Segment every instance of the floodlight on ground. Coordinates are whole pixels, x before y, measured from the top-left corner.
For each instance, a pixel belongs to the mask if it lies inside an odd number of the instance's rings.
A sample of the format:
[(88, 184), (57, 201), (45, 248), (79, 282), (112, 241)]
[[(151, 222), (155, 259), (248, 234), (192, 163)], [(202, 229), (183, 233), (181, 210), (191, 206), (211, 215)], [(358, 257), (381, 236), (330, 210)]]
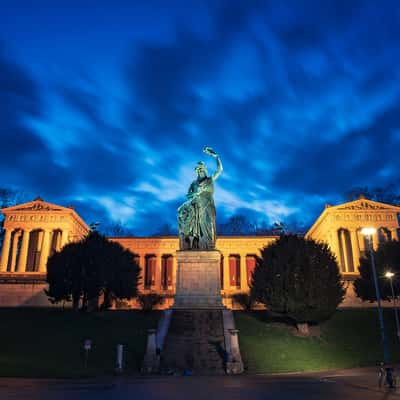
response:
[(385, 277), (391, 279), (395, 274), (392, 272), (389, 271), (385, 273)]

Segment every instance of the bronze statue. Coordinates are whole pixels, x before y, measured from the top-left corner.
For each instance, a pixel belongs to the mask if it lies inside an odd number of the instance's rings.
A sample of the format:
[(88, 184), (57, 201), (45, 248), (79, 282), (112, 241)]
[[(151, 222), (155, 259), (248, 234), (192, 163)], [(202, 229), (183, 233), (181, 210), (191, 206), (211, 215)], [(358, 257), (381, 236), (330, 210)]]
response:
[(181, 250), (189, 250), (193, 249), (200, 250), (207, 250), (215, 248), (216, 234), (216, 211), (213, 197), (214, 187), (214, 182), (222, 172), (223, 169), (221, 161), (216, 152), (211, 147), (204, 147), (203, 152), (213, 157), (216, 161), (217, 165), (217, 169), (211, 177), (207, 176), (207, 171), (205, 163), (201, 161), (197, 163), (195, 170), (198, 178), (190, 184), (187, 196), (188, 200), (178, 208), (178, 224)]

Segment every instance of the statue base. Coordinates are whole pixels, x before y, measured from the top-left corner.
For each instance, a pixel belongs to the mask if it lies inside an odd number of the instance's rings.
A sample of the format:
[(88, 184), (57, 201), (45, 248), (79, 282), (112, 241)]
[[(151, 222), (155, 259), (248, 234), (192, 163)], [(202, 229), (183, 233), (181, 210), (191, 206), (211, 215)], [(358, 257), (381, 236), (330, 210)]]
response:
[(177, 264), (176, 294), (173, 309), (223, 309), (221, 294), (220, 271), (221, 253), (216, 250), (199, 251), (193, 250), (182, 250), (176, 252)]

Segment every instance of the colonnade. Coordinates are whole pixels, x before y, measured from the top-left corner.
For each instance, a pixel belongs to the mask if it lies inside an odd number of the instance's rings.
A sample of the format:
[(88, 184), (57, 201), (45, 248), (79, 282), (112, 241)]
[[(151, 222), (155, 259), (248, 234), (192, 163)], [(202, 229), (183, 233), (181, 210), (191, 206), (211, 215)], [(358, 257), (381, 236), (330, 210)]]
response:
[[(136, 260), (142, 269), (139, 287), (141, 291), (153, 291), (157, 292), (162, 291), (175, 291), (177, 262), (174, 254), (142, 254), (136, 255)], [(255, 255), (244, 253), (228, 253), (222, 252), (221, 257), (221, 289), (226, 292), (248, 291), (252, 272), (255, 265)], [(163, 267), (163, 259), (169, 259), (171, 262), (171, 277), (162, 277), (169, 265), (166, 261)], [(168, 284), (165, 280), (169, 281), (172, 284)]]
[[(357, 269), (359, 266), (359, 258), (364, 255), (367, 250), (364, 236), (360, 233), (362, 228), (345, 229), (341, 227), (337, 232), (336, 238), (334, 238), (334, 245), (338, 250), (338, 256), (340, 267), (342, 273), (358, 273)], [(398, 240), (397, 228), (390, 229), (382, 227), (377, 229), (372, 238), (372, 244), (375, 251), (381, 242), (389, 240)]]
[(33, 272), (46, 273), (46, 266), (48, 257), (55, 251), (57, 251), (68, 242), (68, 236), (69, 232), (67, 230), (53, 229), (16, 229), (12, 230), (8, 229), (5, 232), (0, 262), (0, 272)]

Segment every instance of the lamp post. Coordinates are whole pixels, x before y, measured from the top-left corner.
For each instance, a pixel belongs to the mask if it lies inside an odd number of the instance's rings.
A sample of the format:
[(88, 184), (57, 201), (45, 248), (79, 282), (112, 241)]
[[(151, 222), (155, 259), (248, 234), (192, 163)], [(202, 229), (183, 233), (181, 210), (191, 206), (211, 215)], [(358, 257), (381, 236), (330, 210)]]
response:
[(381, 303), (380, 293), (378, 283), (374, 255), (372, 245), (372, 236), (377, 230), (373, 228), (362, 228), (361, 233), (367, 238), (368, 249), (370, 254), (372, 273), (373, 271), (373, 276), (378, 308), (378, 312), (380, 328), (382, 342), (383, 348), (384, 364), (386, 365), (386, 369), (388, 368), (387, 366), (390, 362), (390, 358), (387, 340), (385, 332)]
[(385, 277), (389, 279), (394, 307), (395, 318), (396, 324), (396, 330), (398, 339), (400, 340), (400, 332), (399, 321), (397, 305), (396, 298), (394, 292), (393, 284), (392, 279), (393, 278), (395, 274), (392, 272), (389, 271), (385, 273)]

